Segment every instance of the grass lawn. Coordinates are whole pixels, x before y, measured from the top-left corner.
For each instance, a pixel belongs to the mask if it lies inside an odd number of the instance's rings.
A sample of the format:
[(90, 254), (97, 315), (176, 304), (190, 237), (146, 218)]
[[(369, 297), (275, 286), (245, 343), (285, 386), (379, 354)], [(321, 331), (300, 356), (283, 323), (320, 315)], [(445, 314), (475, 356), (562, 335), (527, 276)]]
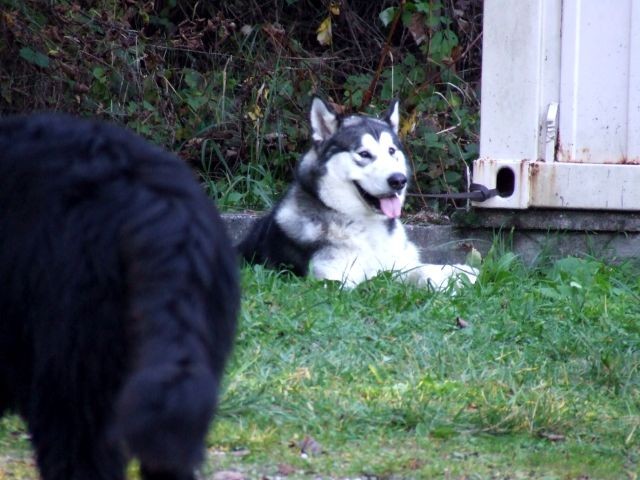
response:
[[(202, 477), (212, 478), (215, 472), (236, 470), (248, 478), (347, 478), (388, 479), (421, 478), (466, 479), (637, 479), (640, 461), (640, 269), (627, 265), (612, 267), (594, 259), (567, 258), (527, 268), (510, 252), (488, 256), (477, 284), (463, 288), (455, 296), (398, 284), (389, 275), (377, 278), (351, 291), (342, 291), (338, 285), (274, 273), (258, 267), (243, 269), (244, 300), (239, 335), (217, 421), (210, 432), (208, 456)], [(0, 421), (0, 479), (35, 477), (23, 424), (13, 416)]]

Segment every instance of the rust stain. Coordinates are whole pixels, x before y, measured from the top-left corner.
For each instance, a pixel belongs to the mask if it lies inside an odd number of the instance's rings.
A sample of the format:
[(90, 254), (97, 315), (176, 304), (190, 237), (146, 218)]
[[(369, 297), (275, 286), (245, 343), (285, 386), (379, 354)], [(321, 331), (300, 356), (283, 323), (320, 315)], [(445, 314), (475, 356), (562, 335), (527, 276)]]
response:
[(564, 148), (562, 144), (558, 141), (556, 149), (556, 160), (560, 162), (574, 163), (573, 162), (573, 160), (571, 156), (571, 150), (569, 149)]
[(530, 169), (530, 176), (532, 180), (535, 180), (536, 178), (539, 174), (540, 170), (540, 165), (536, 162), (535, 162), (531, 164)]
[(621, 164), (628, 165), (640, 165), (640, 157), (629, 158), (625, 156), (624, 155), (619, 163)]
[(490, 158), (484, 157), (480, 158), (476, 160), (482, 167), (488, 167), (496, 164), (497, 160)]
[(564, 148), (562, 144), (559, 141), (556, 148), (556, 158), (558, 162), (567, 163), (603, 164), (610, 165), (640, 165), (640, 157), (636, 157), (630, 158), (623, 154), (619, 157), (611, 157), (600, 160), (596, 162), (592, 161), (592, 152), (587, 146), (580, 149), (576, 158), (572, 157), (570, 148)]
[(558, 171), (552, 163), (542, 162), (535, 162), (530, 165), (530, 197), (533, 204), (540, 205), (547, 205), (556, 204), (556, 201), (551, 199), (559, 197), (558, 193), (557, 176)]

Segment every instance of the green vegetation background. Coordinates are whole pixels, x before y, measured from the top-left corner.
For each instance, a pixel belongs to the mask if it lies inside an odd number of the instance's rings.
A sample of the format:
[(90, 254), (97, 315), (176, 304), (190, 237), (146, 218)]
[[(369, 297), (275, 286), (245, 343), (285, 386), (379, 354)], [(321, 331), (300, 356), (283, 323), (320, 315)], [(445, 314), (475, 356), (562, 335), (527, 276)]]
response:
[[(466, 164), (477, 156), (482, 0), (334, 1), (280, 0), (236, 0), (226, 1), (160, 0), (141, 2), (130, 0), (0, 0), (0, 114), (52, 109), (101, 117), (127, 125), (147, 138), (175, 152), (199, 170), (211, 194), (225, 210), (263, 209), (269, 206), (290, 179), (299, 154), (308, 147), (308, 110), (313, 93), (331, 101), (339, 112), (380, 113), (392, 98), (400, 98), (403, 117), (402, 130), (414, 170), (413, 194), (465, 189)], [(409, 210), (443, 209), (437, 204), (413, 196)]]

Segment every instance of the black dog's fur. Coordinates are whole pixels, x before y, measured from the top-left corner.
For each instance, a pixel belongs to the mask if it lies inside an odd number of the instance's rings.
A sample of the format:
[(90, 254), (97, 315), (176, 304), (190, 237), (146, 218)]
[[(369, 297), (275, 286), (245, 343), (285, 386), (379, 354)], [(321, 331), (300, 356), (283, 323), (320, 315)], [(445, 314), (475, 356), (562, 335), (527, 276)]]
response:
[(0, 366), (0, 412), (16, 411), (26, 420), (44, 480), (122, 479), (128, 458), (138, 457), (144, 479), (191, 479), (203, 453), (203, 442), (215, 407), (220, 379), (233, 341), (239, 298), (236, 258), (217, 212), (184, 162), (119, 127), (55, 114), (44, 114), (27, 117), (11, 117), (0, 121)]

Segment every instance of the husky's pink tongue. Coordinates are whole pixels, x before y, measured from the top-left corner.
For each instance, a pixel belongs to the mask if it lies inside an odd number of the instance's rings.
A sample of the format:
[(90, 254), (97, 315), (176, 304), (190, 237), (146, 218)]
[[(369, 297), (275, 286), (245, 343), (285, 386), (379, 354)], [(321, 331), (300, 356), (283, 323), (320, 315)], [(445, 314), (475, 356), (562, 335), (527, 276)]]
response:
[(393, 196), (395, 197), (383, 198), (379, 199), (382, 212), (389, 218), (396, 218), (400, 217), (401, 213), (401, 201), (399, 196)]

